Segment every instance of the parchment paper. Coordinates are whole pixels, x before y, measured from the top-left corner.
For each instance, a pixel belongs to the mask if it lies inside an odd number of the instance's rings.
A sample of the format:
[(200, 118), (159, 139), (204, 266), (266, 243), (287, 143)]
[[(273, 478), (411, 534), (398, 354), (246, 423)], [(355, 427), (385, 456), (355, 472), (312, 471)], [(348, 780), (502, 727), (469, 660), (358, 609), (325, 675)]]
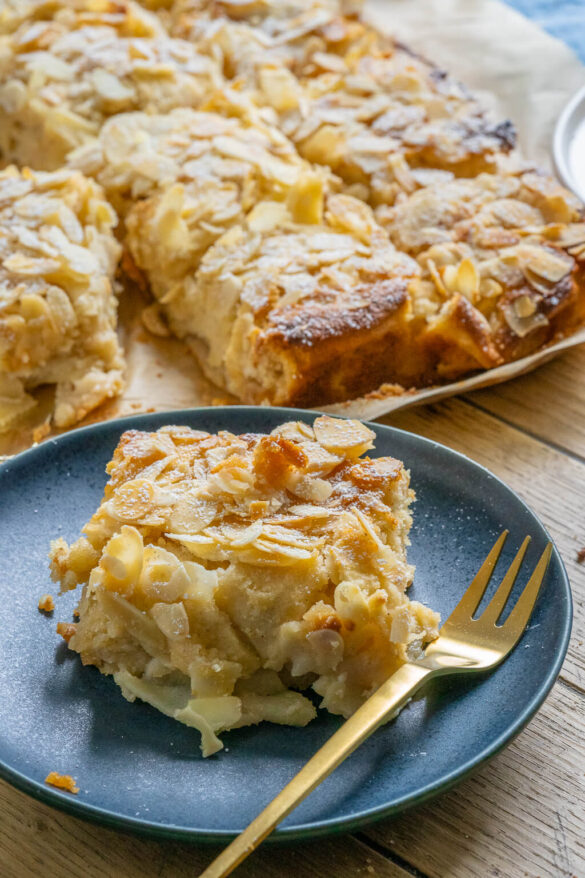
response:
[[(498, 118), (511, 118), (518, 128), (520, 145), (526, 156), (551, 169), (550, 146), (555, 122), (566, 101), (585, 81), (585, 68), (570, 49), (499, 0), (369, 0), (365, 13), (377, 26), (392, 33), (466, 83), (491, 107)], [(120, 322), (128, 363), (125, 395), (94, 412), (84, 423), (146, 411), (163, 410), (237, 402), (205, 379), (195, 360), (178, 340), (152, 337), (140, 324), (140, 312), (145, 303), (136, 290), (127, 289), (121, 297)], [(329, 411), (366, 419), (377, 418), (391, 411), (502, 382), (532, 369), (571, 346), (585, 342), (585, 329), (533, 356), (453, 384), (397, 395), (395, 388), (387, 387), (365, 397), (328, 407)], [(44, 397), (21, 430), (0, 437), (0, 455), (12, 454), (49, 434), (48, 428), (39, 428), (50, 412), (50, 398)]]

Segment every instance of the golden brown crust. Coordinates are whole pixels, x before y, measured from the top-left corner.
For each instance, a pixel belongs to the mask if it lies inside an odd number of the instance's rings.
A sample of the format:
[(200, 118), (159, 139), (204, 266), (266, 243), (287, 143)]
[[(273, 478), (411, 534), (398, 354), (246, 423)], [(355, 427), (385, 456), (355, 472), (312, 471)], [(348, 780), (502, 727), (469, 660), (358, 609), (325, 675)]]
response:
[[(322, 402), (346, 392), (348, 386), (367, 387), (377, 366), (370, 356), (367, 370), (355, 363), (380, 349), (400, 344), (411, 310), (407, 284), (417, 271), (415, 263), (395, 251), (375, 221), (369, 207), (347, 196), (329, 196), (322, 222), (313, 225), (294, 223), (289, 213), (275, 213), (270, 205), (258, 205), (245, 225), (229, 231), (207, 252), (196, 275), (175, 290), (173, 301), (162, 300), (172, 326), (193, 343), (207, 371), (245, 401), (279, 403), (319, 393)], [(204, 313), (197, 321), (187, 319), (187, 303), (191, 313)]]
[[(503, 360), (493, 340), (489, 325), (480, 312), (461, 294), (456, 293), (424, 332), (425, 340), (429, 347), (435, 351), (438, 360), (442, 362), (448, 359), (446, 355), (450, 345), (464, 349), (457, 352), (460, 356), (468, 352), (478, 366), (488, 369), (501, 364)], [(458, 368), (465, 369), (465, 365)], [(474, 368), (471, 364), (468, 368)]]
[(394, 351), (399, 354), (406, 329), (409, 302), (406, 280), (395, 279), (355, 288), (357, 307), (351, 307), (351, 300), (336, 308), (335, 303), (311, 301), (305, 305), (281, 309), (271, 313), (265, 329), (257, 338), (251, 353), (252, 361), (260, 360), (265, 356), (284, 359), (290, 362), (290, 371), (295, 377), (294, 384), (287, 386), (288, 401), (298, 405), (335, 401), (359, 395), (384, 380), (387, 370), (386, 363)]
[(338, 308), (330, 293), (317, 291), (308, 305), (301, 304), (282, 308), (269, 313), (264, 342), (274, 339), (283, 347), (294, 349), (320, 348), (315, 353), (316, 357), (329, 358), (328, 343), (338, 344), (340, 338), (351, 347), (365, 335), (370, 339), (385, 328), (390, 321), (395, 321), (398, 313), (403, 310), (408, 300), (407, 281), (401, 277), (356, 286)]

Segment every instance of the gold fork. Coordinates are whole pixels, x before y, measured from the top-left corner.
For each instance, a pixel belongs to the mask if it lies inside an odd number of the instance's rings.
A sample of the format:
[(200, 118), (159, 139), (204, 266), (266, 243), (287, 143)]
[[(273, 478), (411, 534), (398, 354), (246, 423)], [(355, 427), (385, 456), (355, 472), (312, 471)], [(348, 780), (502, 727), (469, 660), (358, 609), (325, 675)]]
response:
[(484, 595), (508, 534), (505, 530), (497, 540), (468, 588), (454, 610), (441, 628), (439, 637), (429, 645), (423, 657), (403, 665), (354, 713), (248, 827), (201, 873), (200, 878), (223, 878), (231, 873), (302, 800), (372, 733), (399, 710), (423, 684), (432, 678), (440, 675), (488, 670), (500, 663), (513, 649), (527, 625), (549, 562), (553, 546), (548, 543), (520, 597), (503, 624), (497, 625), (520, 569), (530, 538), (526, 537), (487, 607), (477, 619), (473, 618)]

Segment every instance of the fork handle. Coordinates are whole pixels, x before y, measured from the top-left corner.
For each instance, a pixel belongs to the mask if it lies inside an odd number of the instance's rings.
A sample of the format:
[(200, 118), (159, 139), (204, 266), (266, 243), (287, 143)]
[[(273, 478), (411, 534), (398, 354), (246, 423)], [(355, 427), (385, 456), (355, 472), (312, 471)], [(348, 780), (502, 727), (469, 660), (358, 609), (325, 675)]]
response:
[(302, 800), (394, 712), (401, 708), (434, 671), (416, 664), (406, 663), (397, 670), (329, 739), (272, 801), (226, 849), (201, 873), (200, 878), (223, 878), (231, 873)]

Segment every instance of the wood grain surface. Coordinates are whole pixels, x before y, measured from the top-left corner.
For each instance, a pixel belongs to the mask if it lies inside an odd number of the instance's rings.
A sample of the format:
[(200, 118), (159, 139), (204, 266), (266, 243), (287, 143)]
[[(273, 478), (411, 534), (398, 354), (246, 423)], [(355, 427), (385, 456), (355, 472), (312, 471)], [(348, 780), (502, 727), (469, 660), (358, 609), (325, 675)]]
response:
[(585, 409), (585, 346), (580, 346), (542, 368), (511, 382), (477, 392), (469, 397), (470, 402), (496, 415), (507, 423), (516, 426), (558, 448), (585, 460), (585, 451), (583, 414)]
[[(383, 419), (385, 423), (426, 436), (462, 452), (488, 468), (507, 483), (539, 516), (553, 537), (563, 557), (573, 586), (574, 616), (573, 635), (562, 674), (563, 678), (585, 692), (585, 567), (577, 562), (577, 552), (585, 543), (585, 461), (571, 456), (482, 410), (467, 400), (452, 399), (439, 405), (415, 409)], [(581, 420), (585, 432), (585, 399), (584, 395)]]
[[(585, 543), (585, 384), (579, 380), (585, 366), (585, 349), (577, 349), (520, 380), (459, 399), (386, 417), (384, 422), (442, 442), (470, 456), (507, 482), (537, 512), (557, 543), (571, 578), (575, 602), (575, 622), (569, 652), (558, 683), (536, 717), (512, 745), (460, 786), (430, 804), (394, 820), (379, 823), (356, 835), (285, 846), (264, 846), (235, 873), (245, 878), (508, 878), (585, 878), (585, 565), (577, 563), (577, 552)], [(133, 837), (86, 823), (53, 810), (0, 782), (0, 877), (5, 878), (195, 878), (216, 853), (216, 849)]]

